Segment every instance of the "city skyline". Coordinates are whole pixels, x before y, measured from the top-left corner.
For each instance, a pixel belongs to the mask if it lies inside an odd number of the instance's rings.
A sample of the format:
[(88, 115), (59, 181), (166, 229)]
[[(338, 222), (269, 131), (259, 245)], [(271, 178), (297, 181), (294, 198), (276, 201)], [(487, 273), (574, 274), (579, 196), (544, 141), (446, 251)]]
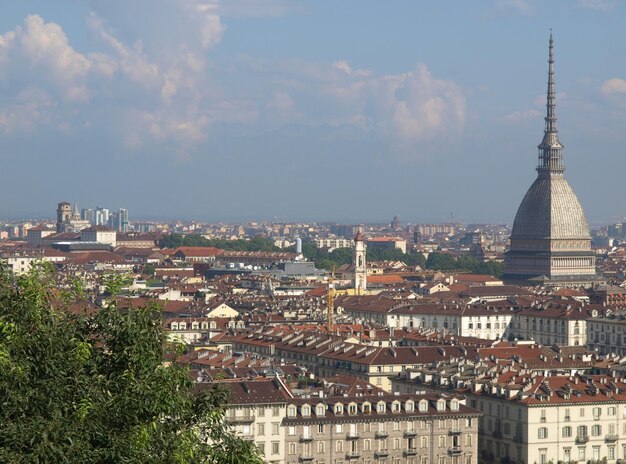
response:
[(515, 208), (535, 174), (532, 165), (541, 136), (546, 74), (545, 43), (552, 26), (558, 50), (556, 60), (560, 130), (566, 149), (567, 175), (592, 224), (617, 222), (623, 215), (617, 206), (624, 195), (620, 175), (626, 165), (620, 154), (624, 141), (626, 65), (617, 59), (624, 51), (624, 5), (610, 1), (553, 2), (549, 4), (530, 1), (449, 2), (444, 5), (418, 5), (400, 1), (391, 8), (370, 2), (346, 2), (331, 11), (326, 3), (239, 0), (230, 2), (165, 2), (149, 10), (147, 2), (120, 3), (62, 2), (53, 7), (42, 2), (10, 5), (0, 22), (0, 92), (0, 159), (4, 168), (0, 217), (50, 216), (50, 198), (78, 200), (79, 204), (123, 204), (143, 218), (217, 220), (271, 219), (350, 222), (389, 221), (395, 213), (405, 222), (459, 222), (512, 223)]

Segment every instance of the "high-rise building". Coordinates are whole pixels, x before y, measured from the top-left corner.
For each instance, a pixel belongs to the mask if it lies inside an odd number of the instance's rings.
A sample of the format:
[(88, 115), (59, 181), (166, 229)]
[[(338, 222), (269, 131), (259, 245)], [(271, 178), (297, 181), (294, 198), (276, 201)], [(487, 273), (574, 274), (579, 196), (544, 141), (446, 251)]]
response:
[(101, 225), (105, 226), (108, 224), (109, 218), (109, 210), (105, 208), (99, 207), (97, 207), (95, 211), (94, 220), (95, 218), (95, 225)]
[(129, 223), (128, 210), (124, 208), (120, 208), (118, 213), (119, 221), (119, 226), (117, 230), (120, 232), (124, 233), (128, 231)]
[(81, 211), (81, 219), (85, 221), (88, 221), (90, 224), (95, 225), (95, 219), (94, 210), (90, 208), (83, 208)]
[(591, 249), (591, 239), (588, 224), (583, 210), (574, 192), (564, 177), (563, 147), (558, 138), (556, 110), (556, 100), (554, 76), (554, 52), (552, 33), (549, 42), (549, 68), (544, 138), (538, 147), (538, 176), (525, 195), (516, 214), (510, 239), (510, 249), (505, 256), (505, 279), (512, 281), (529, 281), (554, 286), (567, 286), (590, 285), (598, 280), (595, 270), (595, 256)]

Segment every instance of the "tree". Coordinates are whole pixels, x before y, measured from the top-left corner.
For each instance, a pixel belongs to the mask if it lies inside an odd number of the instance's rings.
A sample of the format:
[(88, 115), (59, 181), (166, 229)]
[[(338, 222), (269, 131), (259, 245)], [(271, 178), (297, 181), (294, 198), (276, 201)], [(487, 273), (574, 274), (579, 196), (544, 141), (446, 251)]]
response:
[[(228, 393), (222, 388), (214, 387), (201, 394), (193, 394), (194, 387), (187, 368), (163, 362), (172, 350), (166, 343), (157, 307), (152, 306), (120, 312), (113, 304), (92, 314), (66, 304), (83, 298), (81, 285), (66, 286), (62, 293), (56, 292), (51, 268), (41, 262), (26, 276), (15, 278), (0, 266), (0, 440), (0, 462), (23, 463), (65, 462), (70, 463), (262, 463), (253, 444), (234, 436), (223, 424)], [(109, 279), (109, 293), (114, 295), (124, 279)]]

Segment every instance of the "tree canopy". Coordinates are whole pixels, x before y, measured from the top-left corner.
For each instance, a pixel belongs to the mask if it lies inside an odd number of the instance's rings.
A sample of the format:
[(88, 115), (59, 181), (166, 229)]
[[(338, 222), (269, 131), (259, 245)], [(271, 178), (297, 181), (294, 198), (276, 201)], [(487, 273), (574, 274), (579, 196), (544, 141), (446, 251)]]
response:
[(161, 247), (166, 248), (176, 248), (182, 246), (216, 247), (224, 250), (237, 251), (281, 251), (281, 249), (275, 246), (272, 240), (262, 237), (255, 237), (249, 240), (239, 239), (241, 240), (209, 239), (201, 235), (197, 234), (179, 235), (181, 234), (171, 234), (163, 237), (160, 243)]
[[(41, 262), (26, 276), (14, 278), (4, 267), (0, 267), (0, 431), (0, 462), (23, 463), (223, 463), (262, 463), (253, 444), (235, 436), (223, 425), (228, 393), (216, 386), (200, 394), (193, 394), (194, 386), (186, 367), (164, 362), (169, 353), (157, 308), (152, 306), (121, 312), (113, 305), (90, 313), (74, 305), (83, 299), (81, 284), (66, 285), (63, 292), (56, 291), (52, 273), (48, 266)], [(114, 294), (121, 279), (109, 279), (109, 293)]]

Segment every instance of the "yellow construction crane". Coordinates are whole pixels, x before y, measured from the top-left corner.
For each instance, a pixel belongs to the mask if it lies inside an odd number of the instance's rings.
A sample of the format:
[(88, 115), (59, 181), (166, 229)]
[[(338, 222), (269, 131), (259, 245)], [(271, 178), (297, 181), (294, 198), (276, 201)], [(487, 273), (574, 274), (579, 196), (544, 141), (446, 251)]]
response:
[(335, 294), (334, 273), (335, 269), (333, 265), (332, 272), (328, 280), (327, 305), (327, 328), (329, 332), (333, 332), (335, 328), (334, 321), (334, 300)]

